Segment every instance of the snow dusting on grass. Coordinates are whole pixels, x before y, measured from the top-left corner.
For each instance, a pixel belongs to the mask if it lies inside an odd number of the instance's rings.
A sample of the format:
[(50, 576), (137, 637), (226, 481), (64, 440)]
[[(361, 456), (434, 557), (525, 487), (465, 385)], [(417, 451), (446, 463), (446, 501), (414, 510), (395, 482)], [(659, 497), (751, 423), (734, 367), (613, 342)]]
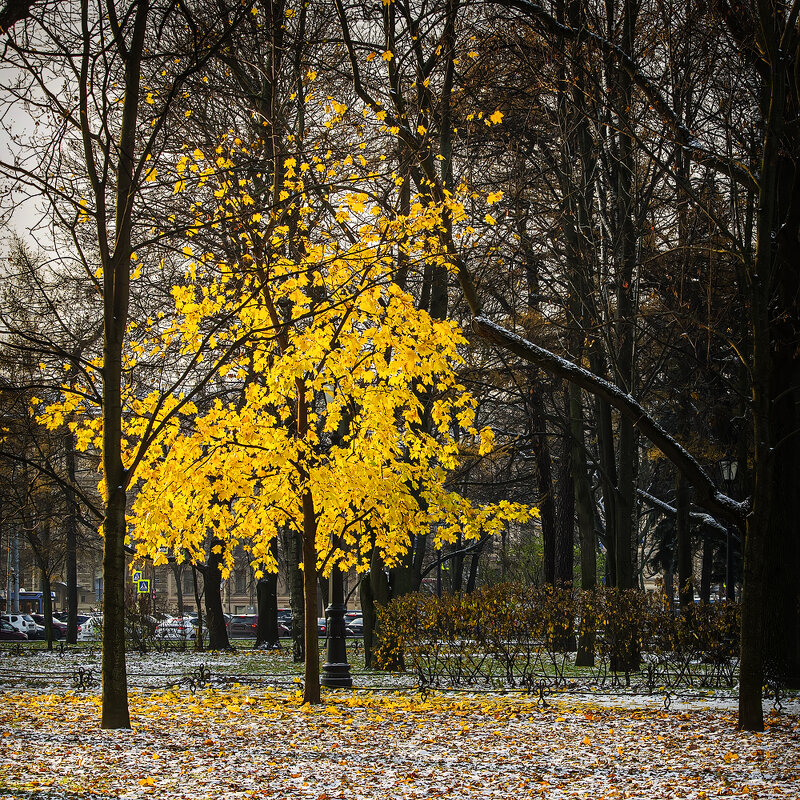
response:
[[(698, 697), (677, 699), (666, 711), (662, 697), (549, 694), (544, 707), (538, 698), (519, 694), (437, 693), (424, 696), (408, 690), (373, 692), (364, 690), (327, 693), (320, 707), (301, 706), (293, 688), (274, 689), (258, 684), (208, 686), (197, 690), (148, 688), (146, 675), (182, 674), (196, 667), (200, 657), (188, 653), (129, 658), (132, 684), (131, 701), (132, 731), (101, 731), (99, 695), (57, 688), (28, 691), (0, 688), (0, 798), (87, 800), (101, 797), (236, 800), (250, 797), (309, 800), (395, 800), (519, 798), (592, 798), (691, 799), (800, 797), (800, 708), (794, 700), (780, 714), (770, 713), (764, 734), (738, 733), (732, 701)], [(285, 679), (292, 681), (291, 658), (239, 653), (204, 657), (211, 673), (234, 675), (266, 663), (277, 674), (281, 658), (287, 658)]]

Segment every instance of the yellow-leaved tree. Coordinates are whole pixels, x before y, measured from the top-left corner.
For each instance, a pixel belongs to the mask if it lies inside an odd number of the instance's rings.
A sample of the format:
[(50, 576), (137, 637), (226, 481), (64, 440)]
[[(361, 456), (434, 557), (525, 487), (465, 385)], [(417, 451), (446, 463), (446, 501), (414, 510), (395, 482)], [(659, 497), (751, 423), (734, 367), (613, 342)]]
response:
[[(310, 229), (301, 221), (311, 213), (310, 200), (298, 206), (293, 226), (257, 211), (246, 180), (227, 180), (223, 171), (218, 177), (216, 218), (235, 231), (235, 261), (226, 253), (187, 257), (186, 284), (174, 287), (175, 324), (139, 347), (153, 355), (165, 342), (192, 355), (204, 346), (207, 356), (225, 359), (216, 369), (215, 398), (204, 404), (129, 397), (125, 432), (129, 460), (137, 452), (136, 495), (128, 517), (138, 554), (162, 563), (169, 558), (203, 562), (209, 538), (227, 576), (237, 547), (249, 551), (256, 576), (277, 569), (272, 543), (280, 530), (295, 531), (302, 539), (305, 599), (305, 702), (320, 702), (317, 620), (317, 575), (336, 569), (367, 569), (374, 548), (389, 566), (405, 554), (412, 536), (436, 530), (436, 543), (479, 537), (503, 528), (508, 520), (526, 521), (534, 510), (507, 502), (478, 507), (446, 486), (447, 475), (459, 462), (459, 448), (469, 443), (481, 454), (492, 450), (492, 432), (475, 428), (475, 401), (458, 381), (459, 347), (467, 343), (456, 323), (430, 318), (392, 278), (401, 250), (404, 264), (447, 263), (432, 231), (442, 223), (442, 207), (417, 202), (407, 215), (388, 218), (358, 192), (344, 193), (335, 217), (358, 223), (358, 238), (336, 236), (336, 227)], [(156, 427), (160, 433), (143, 454), (136, 444)], [(215, 324), (213, 342), (203, 335), (203, 321), (226, 319)], [(448, 214), (464, 214), (457, 202), (449, 202)], [(84, 424), (97, 430), (100, 421), (87, 418)]]

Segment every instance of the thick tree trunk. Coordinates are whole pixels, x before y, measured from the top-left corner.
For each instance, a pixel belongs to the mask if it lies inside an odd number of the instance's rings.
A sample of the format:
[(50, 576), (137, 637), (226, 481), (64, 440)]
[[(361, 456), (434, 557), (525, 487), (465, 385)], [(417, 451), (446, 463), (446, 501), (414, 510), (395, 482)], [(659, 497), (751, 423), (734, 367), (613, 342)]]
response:
[[(141, 0), (136, 8), (131, 39), (125, 54), (125, 90), (119, 140), (113, 234), (108, 230), (102, 212), (97, 215), (98, 236), (103, 272), (103, 301), (104, 329), (102, 387), (103, 423), (102, 461), (105, 484), (103, 583), (102, 729), (130, 728), (125, 651), (125, 577), (126, 493), (129, 476), (122, 462), (122, 350), (128, 320), (131, 255), (132, 210), (135, 192), (134, 169), (142, 59), (150, 5), (149, 0)], [(94, 163), (94, 144), (83, 107), (81, 117), (84, 151), (88, 165)], [(98, 206), (105, 203), (105, 187), (94, 185)], [(85, 57), (82, 63), (82, 80), (88, 80), (90, 65)]]
[(214, 548), (223, 544), (216, 537), (212, 537), (209, 547), (209, 554), (204, 573), (204, 588), (206, 615), (206, 622), (209, 634), (208, 650), (230, 650), (230, 644), (223, 610), (222, 597), (222, 576), (221, 572), (222, 558), (221, 553), (214, 553)]
[(375, 651), (379, 644), (380, 628), (378, 621), (377, 609), (386, 605), (391, 598), (391, 587), (381, 557), (377, 551), (373, 550), (370, 567), (369, 578), (370, 582), (369, 593), (373, 608), (373, 624), (371, 640), (371, 649), (372, 655), (370, 664), (373, 669), (393, 669), (397, 664), (390, 658), (386, 660), (387, 653), (384, 653), (384, 658), (379, 664), (375, 657)]
[(256, 635), (254, 647), (276, 648), (280, 645), (277, 613), (278, 609), (277, 598), (277, 589), (278, 577), (277, 573), (267, 573), (257, 584), (257, 618)]
[(317, 588), (318, 576), (316, 564), (317, 557), (316, 544), (316, 519), (313, 498), (307, 489), (303, 496), (303, 564), (305, 603), (304, 615), (305, 621), (305, 650), (303, 703), (318, 704), (321, 698), (320, 691), (320, 660), (317, 618), (317, 607), (318, 603)]
[(370, 669), (372, 665), (373, 646), (375, 631), (375, 604), (371, 589), (371, 584), (370, 573), (367, 573), (361, 577), (359, 584), (359, 594), (362, 612), (363, 628), (363, 640), (365, 656), (365, 668)]
[(392, 597), (401, 597), (411, 593), (417, 590), (419, 583), (417, 579), (415, 566), (414, 553), (412, 549), (413, 542), (408, 551), (402, 558), (400, 564), (390, 569), (389, 576)]
[(103, 651), (101, 668), (103, 691), (101, 726), (105, 729), (131, 728), (128, 703), (125, 642), (125, 566), (124, 541), (126, 529), (126, 476), (121, 457), (121, 384), (122, 374), (121, 355), (124, 320), (106, 324), (106, 343), (104, 349), (104, 390), (103, 469), (106, 486), (103, 567)]

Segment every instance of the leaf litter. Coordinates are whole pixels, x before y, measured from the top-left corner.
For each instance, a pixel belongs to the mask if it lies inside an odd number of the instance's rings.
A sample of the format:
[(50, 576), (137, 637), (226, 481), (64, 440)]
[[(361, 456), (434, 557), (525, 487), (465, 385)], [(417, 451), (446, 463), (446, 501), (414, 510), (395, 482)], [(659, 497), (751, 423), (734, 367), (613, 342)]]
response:
[(99, 798), (183, 800), (265, 798), (304, 800), (428, 800), (432, 798), (547, 798), (716, 800), (720, 798), (800, 798), (800, 708), (768, 716), (764, 734), (737, 732), (734, 709), (699, 701), (665, 710), (652, 699), (551, 696), (547, 708), (527, 696), (434, 694), (425, 698), (411, 693), (330, 692), (319, 707), (301, 706), (298, 693), (235, 685), (222, 689), (131, 692), (132, 731), (104, 731), (99, 728), (100, 698), (91, 694), (0, 691), (0, 798), (83, 800)]
[[(99, 695), (63, 690), (73, 669), (72, 659), (46, 653), (25, 661), (25, 669), (2, 670), (0, 697), (0, 800), (95, 800), (99, 798), (186, 800), (265, 798), (280, 800), (405, 800), (510, 798), (543, 800), (623, 798), (701, 800), (724, 798), (800, 798), (800, 701), (787, 699), (783, 714), (770, 714), (764, 734), (737, 732), (734, 699), (721, 693), (674, 699), (668, 711), (660, 695), (549, 693), (544, 708), (537, 697), (510, 694), (438, 692), (424, 697), (410, 689), (414, 676), (354, 672), (356, 684), (374, 689), (327, 693), (321, 706), (301, 706), (289, 654), (240, 649), (232, 653), (128, 654), (132, 731), (101, 731)], [(191, 692), (185, 685), (164, 689), (202, 664), (226, 684)], [(86, 669), (99, 668), (99, 653), (72, 652)]]

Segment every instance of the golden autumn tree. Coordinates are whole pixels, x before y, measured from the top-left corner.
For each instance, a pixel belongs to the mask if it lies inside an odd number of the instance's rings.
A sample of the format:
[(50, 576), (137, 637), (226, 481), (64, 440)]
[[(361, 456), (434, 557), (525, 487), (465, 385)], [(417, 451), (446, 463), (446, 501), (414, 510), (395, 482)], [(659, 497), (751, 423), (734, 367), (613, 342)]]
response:
[[(186, 284), (173, 289), (178, 320), (166, 337), (191, 353), (203, 346), (203, 320), (216, 317), (231, 319), (228, 327), (218, 328), (208, 353), (224, 352), (227, 360), (235, 342), (248, 343), (218, 370), (221, 392), (226, 382), (237, 390), (201, 409), (190, 403), (168, 421), (137, 472), (138, 492), (129, 514), (140, 554), (155, 558), (203, 559), (209, 532), (227, 573), (237, 545), (249, 550), (257, 574), (277, 570), (271, 543), (282, 527), (299, 532), (303, 545), (305, 597), (305, 702), (319, 702), (319, 654), (316, 625), (318, 573), (367, 567), (374, 547), (390, 566), (406, 552), (411, 536), (436, 528), (439, 544), (460, 534), (468, 540), (501, 528), (509, 518), (527, 519), (531, 511), (507, 502), (479, 508), (446, 487), (447, 473), (459, 463), (459, 448), (472, 441), (481, 454), (492, 448), (491, 430), (477, 431), (474, 424), (475, 401), (457, 380), (458, 348), (466, 342), (457, 326), (416, 309), (413, 298), (391, 279), (402, 250), (404, 264), (448, 264), (433, 232), (442, 222), (443, 207), (414, 202), (408, 214), (389, 219), (360, 191), (343, 192), (335, 216), (358, 224), (356, 241), (337, 236), (337, 225), (310, 227), (302, 221), (314, 213), (311, 199), (299, 195), (293, 226), (257, 211), (247, 181), (235, 178), (232, 163), (223, 155), (219, 160), (216, 219), (236, 230), (236, 263), (206, 251), (187, 262)], [(154, 423), (146, 401), (138, 400), (126, 431), (132, 446)], [(303, 167), (290, 157), (285, 162), (285, 184), (295, 191)], [(464, 215), (458, 203), (448, 203), (447, 214)]]
[[(207, 156), (197, 148), (175, 162), (175, 194), (191, 193), (197, 224), (188, 229), (184, 282), (173, 287), (174, 313), (131, 323), (124, 363), (130, 372), (141, 362), (164, 361), (164, 373), (176, 388), (199, 368), (207, 377), (203, 392), (144, 393), (132, 383), (123, 390), (123, 458), (135, 495), (127, 519), (138, 553), (155, 560), (204, 561), (209, 541), (226, 578), (237, 546), (248, 550), (256, 575), (277, 570), (272, 544), (280, 529), (297, 532), (303, 544), (305, 612), (305, 702), (320, 701), (317, 625), (317, 575), (336, 569), (367, 568), (373, 549), (391, 566), (406, 552), (412, 536), (437, 530), (437, 543), (493, 533), (511, 519), (526, 520), (532, 511), (507, 501), (479, 508), (446, 487), (447, 474), (459, 463), (459, 449), (469, 445), (482, 454), (492, 449), (492, 430), (475, 430), (475, 401), (457, 380), (458, 348), (466, 342), (456, 323), (432, 318), (393, 279), (398, 262), (418, 269), (450, 267), (436, 232), (446, 218), (465, 219), (465, 211), (451, 196), (446, 203), (412, 202), (403, 215), (386, 215), (354, 182), (321, 204), (304, 191), (308, 173), (331, 169), (320, 156), (307, 163), (285, 158), (279, 201), (271, 211), (255, 201), (258, 191), (233, 160), (242, 143), (234, 139)], [(86, 403), (79, 386), (69, 385), (62, 400), (41, 412), (53, 427), (71, 415), (79, 448), (102, 442), (103, 420)]]

